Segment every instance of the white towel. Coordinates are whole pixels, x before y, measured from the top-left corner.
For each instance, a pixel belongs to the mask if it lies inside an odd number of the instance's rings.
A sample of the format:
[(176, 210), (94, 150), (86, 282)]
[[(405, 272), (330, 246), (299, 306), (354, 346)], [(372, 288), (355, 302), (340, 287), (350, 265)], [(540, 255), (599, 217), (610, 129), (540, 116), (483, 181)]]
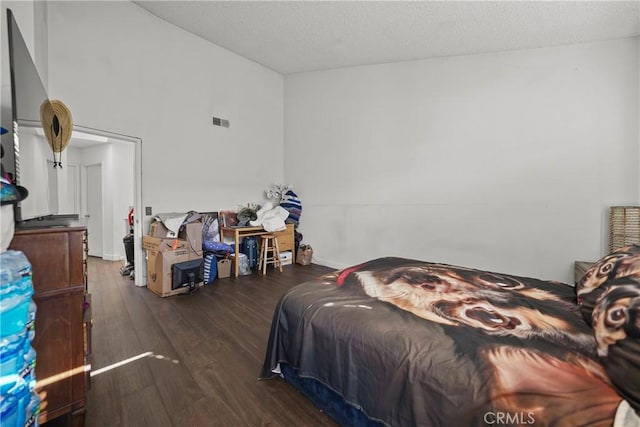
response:
[(255, 226), (262, 226), (268, 232), (279, 231), (286, 229), (285, 221), (289, 215), (288, 211), (280, 206), (274, 206), (268, 201), (257, 213), (257, 219), (254, 221), (250, 221), (250, 225)]

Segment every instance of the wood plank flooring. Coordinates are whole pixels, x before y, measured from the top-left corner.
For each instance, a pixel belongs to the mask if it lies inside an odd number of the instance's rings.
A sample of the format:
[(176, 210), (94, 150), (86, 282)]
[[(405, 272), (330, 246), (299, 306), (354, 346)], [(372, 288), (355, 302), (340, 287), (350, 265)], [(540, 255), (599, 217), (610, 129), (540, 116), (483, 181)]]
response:
[(271, 269), (265, 277), (258, 273), (237, 278), (219, 279), (193, 294), (161, 298), (145, 288), (136, 288), (132, 280), (118, 274), (122, 263), (90, 258), (88, 268), (93, 317), (92, 342), (92, 379), (88, 397), (86, 426), (336, 426), (334, 422), (285, 381), (278, 379), (263, 381), (257, 380), (263, 361), (273, 312), (280, 295), (293, 286), (331, 270), (320, 266), (285, 266), (282, 273)]

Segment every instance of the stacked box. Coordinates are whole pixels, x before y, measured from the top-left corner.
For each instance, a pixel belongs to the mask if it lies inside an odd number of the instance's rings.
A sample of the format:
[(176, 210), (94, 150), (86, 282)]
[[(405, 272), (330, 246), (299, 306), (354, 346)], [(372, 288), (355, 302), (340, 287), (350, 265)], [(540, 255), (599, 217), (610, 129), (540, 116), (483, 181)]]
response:
[(202, 255), (203, 238), (202, 237), (203, 231), (202, 222), (198, 220), (183, 224), (180, 228), (177, 235), (166, 228), (162, 221), (156, 220), (150, 224), (148, 236), (165, 239), (177, 239), (186, 241), (191, 246), (192, 250), (201, 255)]
[(291, 265), (293, 264), (293, 256), (292, 251), (282, 251), (284, 252), (280, 252), (280, 261), (282, 266)]
[(147, 285), (150, 290), (162, 297), (185, 293), (189, 290), (184, 288), (172, 290), (172, 265), (181, 262), (202, 258), (202, 253), (198, 254), (187, 240), (176, 239), (172, 238), (163, 238), (148, 236), (143, 236), (143, 246), (146, 250), (147, 256)]
[(36, 354), (31, 344), (35, 336), (35, 326), (36, 306), (32, 298), (33, 293), (32, 272), (31, 265), (23, 252), (12, 250), (0, 253), (0, 403), (2, 407), (2, 425), (14, 426), (36, 425), (40, 409), (40, 399), (34, 390), (36, 381), (35, 372)]

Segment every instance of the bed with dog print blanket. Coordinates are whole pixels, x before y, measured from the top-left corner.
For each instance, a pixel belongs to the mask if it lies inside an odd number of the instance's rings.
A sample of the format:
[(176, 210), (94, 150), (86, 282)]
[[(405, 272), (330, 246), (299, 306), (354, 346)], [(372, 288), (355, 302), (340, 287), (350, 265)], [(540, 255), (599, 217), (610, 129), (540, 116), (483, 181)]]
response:
[(583, 319), (577, 306), (574, 288), (566, 284), (402, 258), (381, 258), (329, 274), (293, 287), (282, 297), (275, 310), (261, 380), (281, 375), (283, 367), (300, 379), (312, 381), (339, 398), (345, 406), (362, 414), (361, 421), (339, 421), (350, 425), (431, 426), (523, 425), (548, 426), (611, 426), (621, 400), (598, 359), (592, 328)]

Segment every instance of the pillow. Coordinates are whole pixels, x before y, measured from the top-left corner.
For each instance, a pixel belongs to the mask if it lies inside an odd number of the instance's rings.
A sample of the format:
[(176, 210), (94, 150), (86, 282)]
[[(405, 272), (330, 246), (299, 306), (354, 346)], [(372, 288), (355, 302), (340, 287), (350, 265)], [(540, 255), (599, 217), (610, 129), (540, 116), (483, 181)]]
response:
[(203, 242), (203, 248), (207, 251), (218, 253), (234, 253), (235, 247), (223, 242), (207, 240)]
[(605, 284), (610, 280), (628, 277), (640, 283), (640, 246), (636, 245), (632, 245), (621, 248), (602, 258), (586, 271), (584, 275), (576, 285), (576, 289), (577, 301), (585, 321), (592, 327), (592, 313), (596, 302), (606, 288)]
[(593, 328), (598, 355), (611, 381), (619, 392), (640, 417), (640, 246), (633, 245), (621, 248), (602, 258), (590, 268), (576, 285), (577, 301), (585, 321)]
[(628, 277), (620, 279), (615, 279), (606, 283), (603, 291), (597, 300), (593, 312), (592, 319), (594, 334), (596, 339), (598, 355), (611, 381), (616, 387), (621, 395), (640, 416), (640, 282)]

